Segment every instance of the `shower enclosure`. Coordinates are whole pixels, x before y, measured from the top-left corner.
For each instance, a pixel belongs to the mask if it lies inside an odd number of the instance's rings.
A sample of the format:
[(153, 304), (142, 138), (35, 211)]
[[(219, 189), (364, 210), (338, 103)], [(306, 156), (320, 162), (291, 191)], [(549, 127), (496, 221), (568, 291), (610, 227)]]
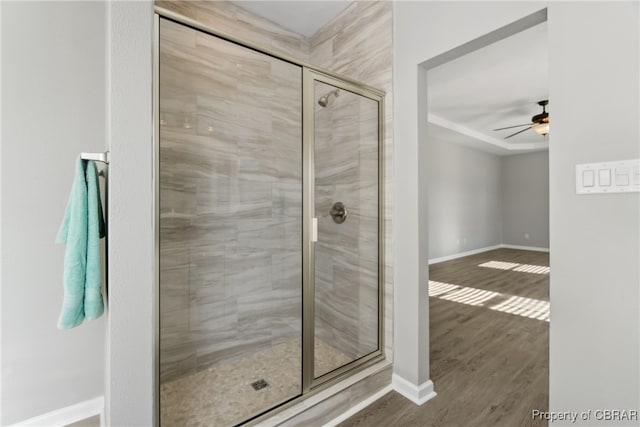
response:
[(226, 426), (257, 422), (273, 409), (290, 405), (383, 358), (382, 327), (382, 142), (383, 92), (239, 42), (163, 9), (156, 16), (156, 155), (157, 341), (158, 406), (161, 426), (215, 425)]

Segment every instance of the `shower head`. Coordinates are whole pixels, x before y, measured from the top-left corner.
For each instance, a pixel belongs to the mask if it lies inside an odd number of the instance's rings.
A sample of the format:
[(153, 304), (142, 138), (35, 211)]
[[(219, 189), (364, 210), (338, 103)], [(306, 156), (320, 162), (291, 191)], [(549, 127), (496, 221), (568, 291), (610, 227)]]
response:
[(328, 105), (330, 96), (333, 95), (338, 98), (340, 90), (338, 89), (334, 89), (336, 90), (331, 91), (324, 95), (318, 100), (318, 104), (322, 107), (324, 108)]

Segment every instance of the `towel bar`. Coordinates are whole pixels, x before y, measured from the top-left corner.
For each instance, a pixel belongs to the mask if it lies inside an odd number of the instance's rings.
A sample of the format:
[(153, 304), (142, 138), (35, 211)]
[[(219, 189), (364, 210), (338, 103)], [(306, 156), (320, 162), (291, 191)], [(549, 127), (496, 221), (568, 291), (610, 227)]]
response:
[(108, 151), (101, 153), (81, 153), (81, 159), (86, 160), (90, 160), (99, 161), (106, 164), (109, 164), (110, 157), (110, 153), (111, 152)]

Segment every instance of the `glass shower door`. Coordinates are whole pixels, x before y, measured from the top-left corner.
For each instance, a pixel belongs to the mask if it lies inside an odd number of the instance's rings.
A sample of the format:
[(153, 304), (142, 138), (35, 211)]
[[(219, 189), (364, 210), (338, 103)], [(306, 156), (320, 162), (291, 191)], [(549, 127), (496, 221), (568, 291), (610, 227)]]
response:
[(381, 351), (380, 319), (379, 240), (380, 225), (379, 210), (379, 118), (380, 100), (368, 97), (358, 92), (358, 88), (327, 77), (316, 76), (313, 81), (314, 102), (313, 157), (314, 175), (313, 184), (314, 196), (312, 213), (317, 222), (317, 239), (314, 250), (314, 315), (313, 374), (316, 379), (331, 373), (352, 362)]
[(299, 399), (358, 367), (382, 360), (382, 200), (381, 181), (383, 92), (317, 71), (163, 17), (157, 17), (156, 81), (156, 195), (157, 253), (159, 422), (161, 427), (206, 425), (227, 426), (258, 421), (274, 408)]
[(302, 272), (302, 113), (302, 67), (281, 60), (162, 18), (159, 27), (159, 165), (159, 335), (160, 426), (227, 426), (239, 424), (301, 394)]

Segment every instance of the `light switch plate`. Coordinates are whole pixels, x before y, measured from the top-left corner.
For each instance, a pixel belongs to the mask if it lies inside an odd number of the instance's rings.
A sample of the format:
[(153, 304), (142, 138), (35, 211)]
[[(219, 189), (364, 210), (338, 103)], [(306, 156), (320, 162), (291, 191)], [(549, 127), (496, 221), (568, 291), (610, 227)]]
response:
[(613, 161), (602, 163), (580, 164), (575, 166), (576, 186), (576, 194), (598, 194), (609, 193), (640, 192), (640, 159), (634, 159), (632, 160)]

